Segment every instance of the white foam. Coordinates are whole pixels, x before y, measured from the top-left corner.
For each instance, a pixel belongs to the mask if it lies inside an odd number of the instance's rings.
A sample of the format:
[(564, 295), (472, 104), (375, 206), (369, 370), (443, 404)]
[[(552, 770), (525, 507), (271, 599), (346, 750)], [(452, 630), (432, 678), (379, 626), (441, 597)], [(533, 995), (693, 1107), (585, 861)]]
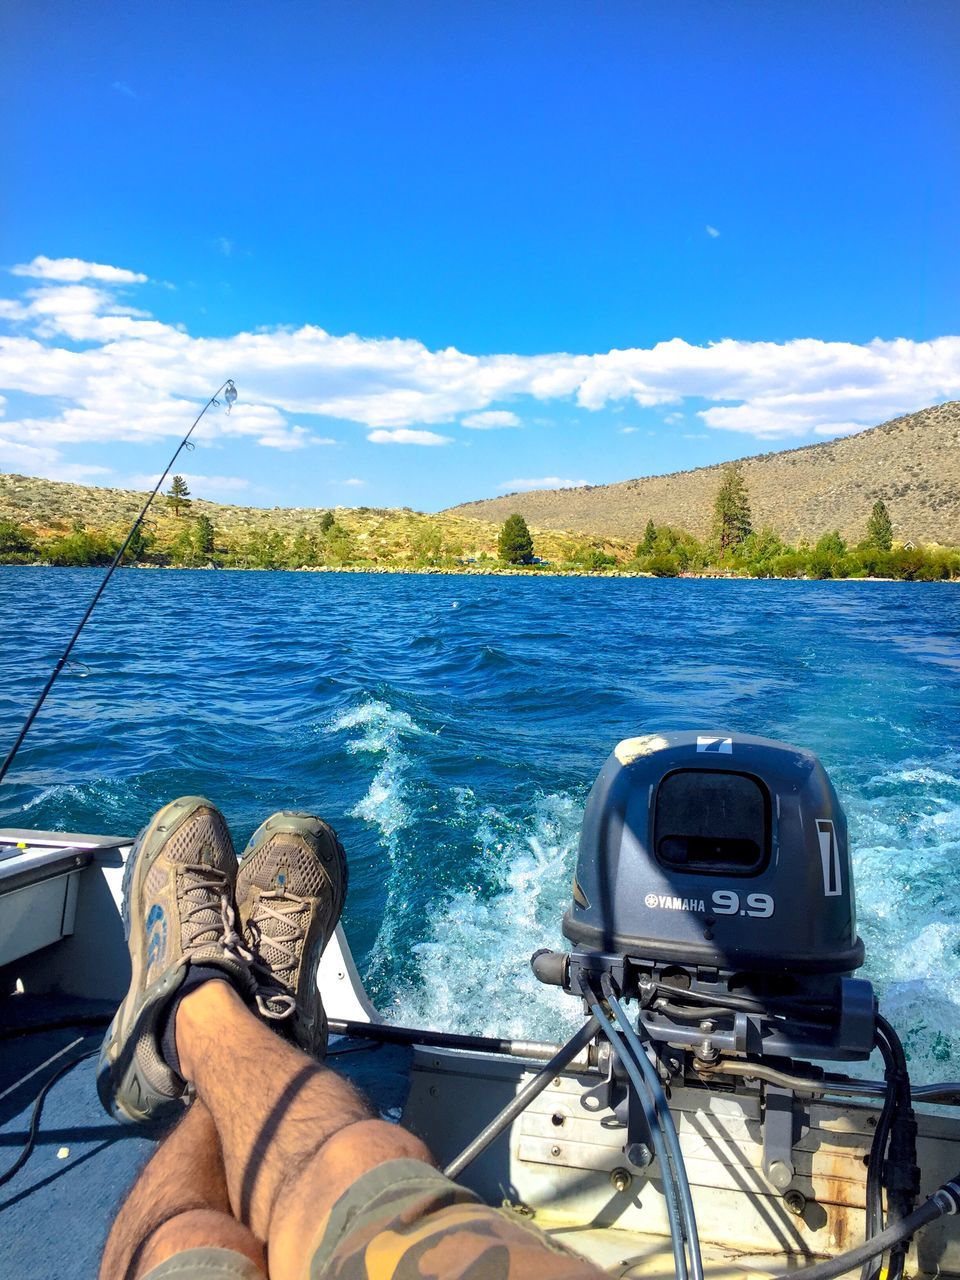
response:
[[(517, 819), (489, 807), (480, 812), (476, 829), (475, 885), (450, 894), (432, 916), (424, 940), (414, 948), (419, 970), (415, 981), (402, 988), (386, 1014), (397, 1023), (488, 1035), (554, 1038), (567, 1036), (581, 1019), (578, 1003), (557, 990), (540, 985), (529, 968), (530, 955), (540, 947), (561, 948), (560, 922), (568, 901), (583, 805), (565, 793), (536, 797), (528, 811)], [(471, 791), (460, 796), (461, 815), (473, 800)]]

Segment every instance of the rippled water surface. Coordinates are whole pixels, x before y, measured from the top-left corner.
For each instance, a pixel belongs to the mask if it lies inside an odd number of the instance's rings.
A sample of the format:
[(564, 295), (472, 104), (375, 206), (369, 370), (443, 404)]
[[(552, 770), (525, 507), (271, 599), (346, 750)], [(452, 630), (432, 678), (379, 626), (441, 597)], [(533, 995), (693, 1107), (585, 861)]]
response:
[[(134, 835), (155, 808), (179, 793), (204, 792), (224, 810), (239, 847), (264, 815), (281, 806), (320, 810), (338, 827), (351, 859), (351, 889), (344, 924), (372, 995), (396, 1020), (482, 1032), (554, 1035), (579, 1016), (569, 1000), (534, 983), (526, 961), (536, 946), (558, 945), (585, 795), (605, 756), (620, 738), (662, 728), (726, 728), (778, 737), (813, 748), (828, 767), (850, 819), (867, 971), (905, 1037), (918, 1078), (955, 1073), (960, 1055), (960, 746), (960, 586), (932, 584), (545, 579), (125, 570), (110, 586), (76, 653), (83, 663), (64, 672), (0, 793), (0, 823)], [(95, 571), (0, 567), (3, 627), (0, 732), (5, 750), (100, 577)]]

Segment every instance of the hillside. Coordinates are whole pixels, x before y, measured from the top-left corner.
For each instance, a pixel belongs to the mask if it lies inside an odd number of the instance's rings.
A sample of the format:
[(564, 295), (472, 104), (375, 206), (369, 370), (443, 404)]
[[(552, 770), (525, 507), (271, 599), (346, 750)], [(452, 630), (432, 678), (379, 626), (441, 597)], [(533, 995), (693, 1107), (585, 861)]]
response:
[[(878, 497), (887, 503), (897, 539), (960, 545), (960, 402), (955, 401), (928, 408), (841, 439), (788, 451), (745, 458), (741, 464), (748, 488), (755, 529), (768, 524), (788, 542), (813, 539), (834, 528), (851, 542), (862, 538), (869, 511)], [(678, 526), (702, 538), (709, 534), (721, 467), (715, 466), (605, 485), (508, 495), (454, 506), (446, 514), (501, 523), (512, 512), (520, 512), (532, 526), (634, 540), (641, 536), (647, 521)]]
[[(427, 515), (407, 509), (360, 508), (332, 508), (337, 527), (348, 535), (350, 545), (339, 548), (338, 560), (375, 565), (430, 564), (453, 558), (496, 558), (499, 524), (452, 514)], [(0, 474), (0, 518), (20, 522), (42, 542), (67, 534), (76, 522), (119, 538), (123, 536), (146, 501), (146, 492), (81, 485), (13, 474)], [(289, 545), (300, 534), (323, 541), (323, 508), (259, 508), (194, 500), (178, 518), (161, 494), (147, 516), (147, 529), (156, 551), (167, 552), (201, 514), (213, 523), (217, 550), (244, 557), (246, 549), (277, 535)], [(627, 558), (633, 548), (621, 540), (561, 534), (533, 529), (538, 554), (553, 561), (566, 561), (597, 548), (619, 559)]]

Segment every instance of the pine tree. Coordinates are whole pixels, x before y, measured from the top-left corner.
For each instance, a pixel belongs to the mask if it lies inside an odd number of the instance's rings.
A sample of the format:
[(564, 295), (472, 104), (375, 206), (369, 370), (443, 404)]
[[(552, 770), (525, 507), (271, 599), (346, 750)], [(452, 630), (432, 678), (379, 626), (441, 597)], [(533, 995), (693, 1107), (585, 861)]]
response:
[(522, 515), (516, 513), (509, 516), (502, 527), (498, 539), (498, 552), (501, 559), (511, 564), (529, 564), (533, 557), (533, 541), (527, 525)]
[(190, 491), (182, 475), (174, 475), (169, 489), (166, 495), (169, 503), (173, 506), (175, 514), (179, 518), (182, 507), (190, 506)]
[(194, 549), (199, 557), (207, 557), (213, 553), (215, 542), (215, 531), (211, 520), (205, 515), (200, 515), (194, 523), (193, 536)]
[(751, 534), (751, 516), (746, 485), (738, 464), (730, 464), (724, 468), (723, 478), (715, 500), (715, 531), (721, 554), (730, 548), (738, 546)]
[(867, 525), (867, 535), (866, 540), (868, 545), (881, 551), (889, 551), (892, 547), (892, 525), (888, 511), (883, 500), (878, 500), (873, 507)]
[(651, 553), (654, 549), (657, 536), (657, 530), (652, 518), (648, 518), (643, 538), (637, 549), (638, 556)]

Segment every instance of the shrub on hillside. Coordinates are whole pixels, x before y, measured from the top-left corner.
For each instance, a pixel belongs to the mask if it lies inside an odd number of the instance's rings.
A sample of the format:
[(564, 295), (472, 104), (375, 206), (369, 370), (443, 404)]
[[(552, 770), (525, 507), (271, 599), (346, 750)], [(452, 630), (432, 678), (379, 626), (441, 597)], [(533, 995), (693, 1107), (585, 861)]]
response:
[(66, 567), (76, 567), (106, 565), (112, 561), (119, 548), (119, 543), (104, 533), (80, 529), (48, 543), (42, 549), (42, 558), (45, 563)]

